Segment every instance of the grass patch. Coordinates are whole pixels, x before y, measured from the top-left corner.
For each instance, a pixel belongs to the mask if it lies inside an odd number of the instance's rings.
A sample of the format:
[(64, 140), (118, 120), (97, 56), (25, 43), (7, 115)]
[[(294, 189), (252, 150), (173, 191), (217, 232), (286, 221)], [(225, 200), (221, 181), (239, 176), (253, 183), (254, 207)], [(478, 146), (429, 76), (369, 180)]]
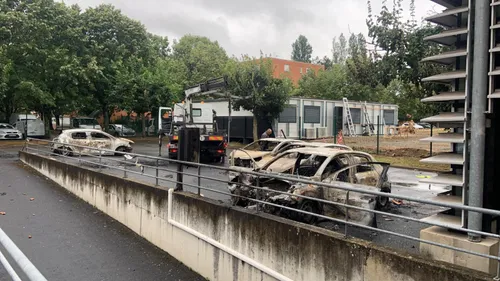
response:
[(389, 163), (393, 166), (404, 167), (406, 168), (417, 169), (433, 170), (439, 172), (446, 172), (450, 171), (450, 165), (442, 164), (429, 164), (419, 162), (423, 158), (411, 157), (385, 156), (386, 155), (373, 155), (377, 161)]

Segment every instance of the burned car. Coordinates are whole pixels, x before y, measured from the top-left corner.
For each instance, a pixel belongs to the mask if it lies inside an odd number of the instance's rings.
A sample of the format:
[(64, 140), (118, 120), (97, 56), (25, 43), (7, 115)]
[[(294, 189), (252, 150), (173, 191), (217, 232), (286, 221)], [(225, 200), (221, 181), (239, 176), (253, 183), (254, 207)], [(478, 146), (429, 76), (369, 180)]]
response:
[[(346, 212), (344, 208), (337, 206), (303, 198), (295, 195), (306, 196), (334, 202), (346, 203), (347, 191), (339, 189), (309, 184), (299, 183), (293, 179), (299, 179), (332, 184), (341, 187), (350, 187), (390, 193), (391, 187), (387, 177), (388, 163), (377, 163), (371, 155), (362, 152), (323, 148), (311, 148), (306, 147), (289, 150), (280, 154), (260, 168), (230, 167), (234, 171), (229, 172), (229, 184), (228, 188), (232, 194), (237, 195), (232, 197), (232, 204), (250, 208), (255, 202), (246, 198), (263, 200), (272, 203), (314, 213), (335, 217), (344, 218)], [(348, 204), (373, 210), (385, 208), (389, 203), (389, 198), (385, 196), (376, 196), (362, 193), (350, 192)], [(263, 208), (267, 212), (313, 224), (317, 216), (307, 215), (281, 208), (264, 204)], [(375, 225), (375, 216), (369, 212), (350, 209), (348, 213), (349, 219), (365, 225)], [(249, 171), (258, 172), (265, 175), (258, 176), (248, 173)], [(265, 189), (260, 191), (250, 186), (257, 186)], [(277, 174), (281, 178), (275, 178)], [(274, 191), (281, 191), (281, 194)]]
[(294, 143), (302, 142), (298, 140), (274, 138), (265, 138), (253, 142), (246, 146), (240, 149), (233, 150), (229, 156), (229, 163), (231, 163), (231, 166), (253, 167), (255, 163), (259, 162), (262, 160), (261, 165), (271, 159), (278, 154)]
[[(51, 150), (55, 153), (70, 156), (75, 153), (80, 154), (97, 154), (101, 153), (103, 155), (122, 155), (126, 152), (131, 152), (133, 141), (123, 138), (115, 137), (105, 132), (94, 129), (72, 129), (68, 130), (64, 130), (57, 138), (53, 139), (53, 143), (51, 145)], [(100, 151), (97, 149), (104, 149), (107, 151)]]
[(344, 145), (330, 143), (316, 142), (305, 142), (297, 140), (287, 139), (281, 139), (267, 138), (256, 141), (248, 145), (241, 149), (236, 149), (229, 155), (229, 162), (231, 166), (250, 167), (254, 168), (258, 167), (262, 167), (276, 156), (281, 153), (291, 149), (305, 147), (328, 148), (352, 151), (352, 148)]

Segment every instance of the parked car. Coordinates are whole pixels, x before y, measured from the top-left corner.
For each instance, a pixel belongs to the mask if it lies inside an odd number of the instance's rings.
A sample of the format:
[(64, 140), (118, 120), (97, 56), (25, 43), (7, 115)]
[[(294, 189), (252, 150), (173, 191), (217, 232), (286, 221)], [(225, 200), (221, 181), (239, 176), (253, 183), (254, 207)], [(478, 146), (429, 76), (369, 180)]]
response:
[(21, 139), (23, 138), (23, 134), (18, 130), (12, 126), (8, 124), (4, 123), (0, 123), (0, 139)]
[[(299, 183), (293, 180), (300, 179), (335, 184), (346, 187), (354, 187), (391, 193), (391, 185), (388, 181), (387, 172), (390, 164), (377, 163), (371, 155), (362, 152), (323, 148), (307, 148), (291, 149), (275, 157), (261, 168), (231, 167), (234, 171), (229, 173), (229, 191), (236, 196), (232, 197), (233, 204), (238, 206), (249, 207), (256, 204), (254, 202), (245, 198), (256, 198), (256, 190), (248, 186), (258, 186), (268, 189), (268, 192), (260, 191), (260, 199), (277, 204), (328, 216), (345, 218), (345, 209), (337, 206), (304, 199), (293, 195), (302, 195), (335, 202), (345, 203), (347, 192), (343, 190)], [(352, 192), (348, 196), (350, 205), (372, 209), (382, 209), (388, 206), (389, 198), (385, 196), (375, 196)], [(309, 223), (313, 223), (316, 217), (265, 205), (264, 211)], [(370, 212), (355, 210), (349, 210), (349, 219), (367, 225), (376, 225), (375, 216)], [(248, 174), (248, 171), (259, 172), (270, 176), (259, 176), (257, 181), (257, 176)], [(275, 179), (275, 175), (286, 176), (287, 180)], [(276, 190), (288, 193), (282, 194), (272, 191)]]
[[(105, 149), (108, 151), (102, 151), (101, 155), (122, 155), (126, 152), (131, 152), (133, 141), (123, 138), (118, 138), (100, 130), (92, 129), (72, 129), (68, 130), (64, 130), (57, 138), (53, 139), (52, 148), (52, 152), (60, 154), (70, 156), (74, 154), (95, 154), (99, 155), (99, 149)], [(86, 148), (79, 147), (84, 145)]]
[(426, 129), (430, 129), (431, 128), (431, 124), (429, 123), (419, 122), (421, 123), (416, 123)]
[[(423, 129), (424, 127), (416, 123), (415, 122), (413, 126), (414, 128), (415, 129)], [(402, 124), (403, 127), (407, 127), (410, 125), (408, 124), (410, 123), (406, 122)]]
[(10, 117), (10, 124), (15, 128), (19, 130), (23, 135), (23, 137), (36, 137), (41, 138), (45, 136), (45, 125), (43, 121), (39, 118), (33, 114), (17, 113), (13, 113)]
[(108, 127), (108, 132), (112, 135), (118, 137), (127, 137), (136, 136), (136, 131), (131, 128), (121, 124), (110, 124)]

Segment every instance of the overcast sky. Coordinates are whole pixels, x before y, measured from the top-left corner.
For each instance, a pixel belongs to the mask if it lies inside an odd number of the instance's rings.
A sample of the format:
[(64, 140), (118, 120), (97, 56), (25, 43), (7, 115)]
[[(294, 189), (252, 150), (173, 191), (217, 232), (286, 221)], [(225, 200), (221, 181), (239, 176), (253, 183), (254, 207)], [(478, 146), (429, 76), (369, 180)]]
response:
[[(83, 8), (94, 6), (104, 3), (112, 4), (128, 16), (142, 22), (150, 32), (164, 36), (168, 36), (170, 40), (181, 37), (185, 34), (201, 35), (217, 41), (225, 48), (229, 55), (235, 55), (248, 54), (252, 56), (258, 56), (261, 51), (272, 56), (289, 59), (291, 52), (291, 45), (300, 34), (306, 35), (313, 48), (313, 57), (327, 55), (331, 58), (332, 38), (341, 34), (356, 33), (360, 32), (367, 34), (366, 20), (367, 16), (367, 9), (366, 0), (314, 0), (310, 1), (298, 0), (63, 0), (67, 4), (77, 4)], [(416, 17), (418, 21), (430, 14), (444, 9), (429, 0), (416, 0)], [(372, 0), (374, 13), (379, 13), (382, 0)], [(408, 14), (409, 0), (404, 0), (404, 10)]]

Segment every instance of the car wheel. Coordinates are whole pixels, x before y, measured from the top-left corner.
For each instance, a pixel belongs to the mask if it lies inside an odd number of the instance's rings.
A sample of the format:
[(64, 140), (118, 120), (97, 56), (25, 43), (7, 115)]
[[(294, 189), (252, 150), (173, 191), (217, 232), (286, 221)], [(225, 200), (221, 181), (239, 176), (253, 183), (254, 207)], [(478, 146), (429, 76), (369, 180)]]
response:
[[(309, 200), (304, 200), (299, 204), (298, 208), (303, 211), (305, 211), (311, 213), (320, 214), (320, 209), (317, 202), (316, 202)], [(311, 214), (309, 214), (299, 213), (299, 220), (305, 223), (310, 224), (314, 224), (318, 219), (318, 217)]]
[(127, 147), (120, 146), (122, 147), (118, 147), (115, 151), (117, 152), (115, 152), (115, 156), (123, 156), (125, 153), (127, 149), (125, 148)]
[(66, 156), (72, 156), (72, 149), (70, 147), (64, 146), (63, 146), (60, 151), (61, 155)]

